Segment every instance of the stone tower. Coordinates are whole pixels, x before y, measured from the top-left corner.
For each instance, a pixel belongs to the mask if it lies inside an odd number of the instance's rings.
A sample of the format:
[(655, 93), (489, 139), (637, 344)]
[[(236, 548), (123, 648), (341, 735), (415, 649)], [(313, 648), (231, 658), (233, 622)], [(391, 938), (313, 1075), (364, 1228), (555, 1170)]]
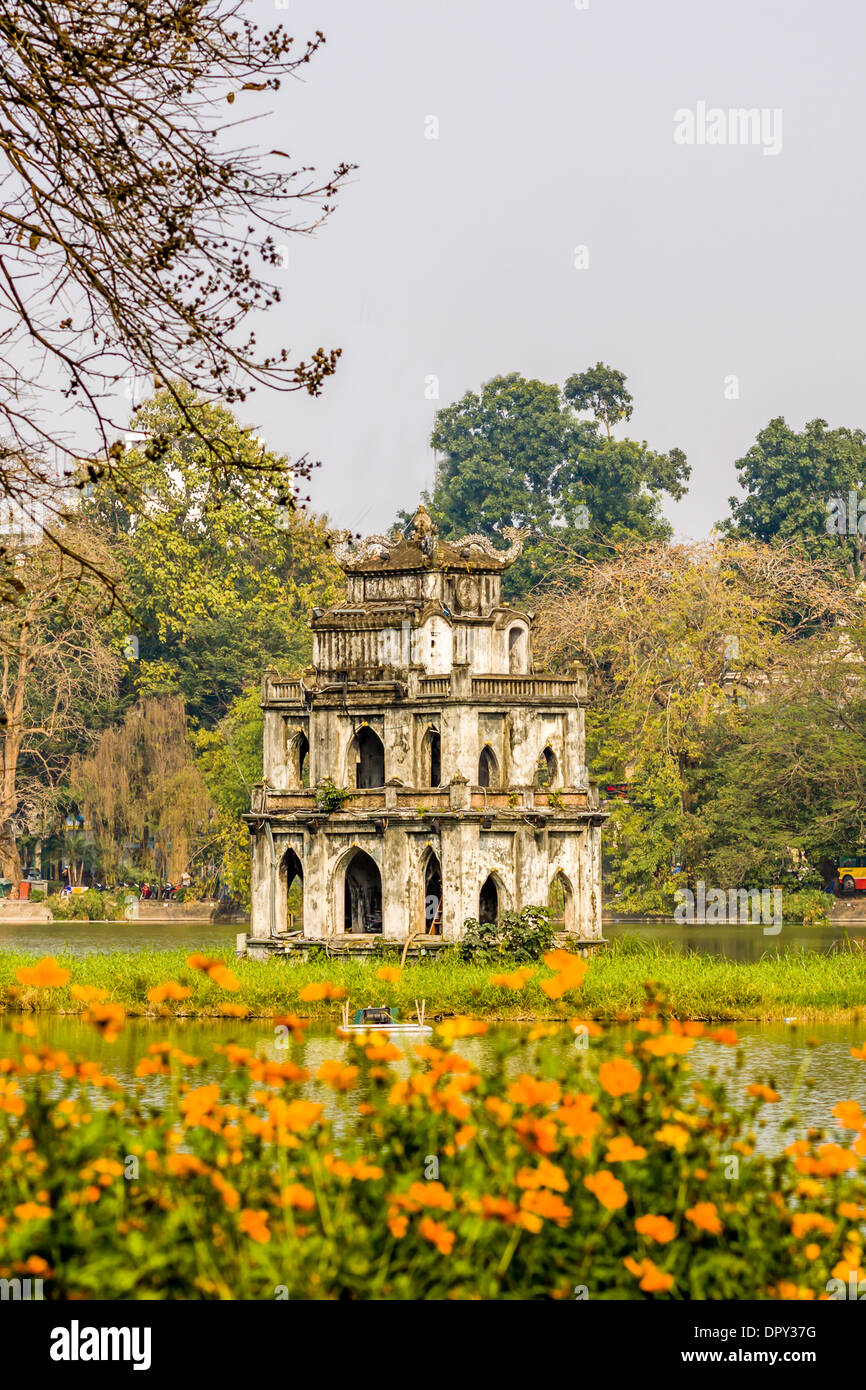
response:
[(249, 953), (263, 957), (287, 931), (287, 890), (297, 878), (302, 882), (304, 936), (337, 938), (375, 933), (400, 941), (413, 932), (451, 940), (461, 936), (466, 918), (494, 919), (504, 909), (551, 904), (563, 930), (590, 942), (601, 937), (600, 840), (604, 816), (587, 775), (584, 742), (585, 673), (577, 667), (567, 677), (540, 673), (533, 669), (531, 615), (501, 601), (501, 574), (520, 554), (525, 533), (505, 529), (510, 548), (498, 550), (483, 536), (441, 541), (425, 508), (418, 507), (409, 536), (373, 537), (352, 546), (345, 531), (334, 535), (334, 553), (348, 579), (347, 601), (332, 609), (312, 611), (313, 665), (301, 678), (282, 679), (271, 669), (263, 677), (264, 769), (247, 818), (252, 842), (252, 916)]

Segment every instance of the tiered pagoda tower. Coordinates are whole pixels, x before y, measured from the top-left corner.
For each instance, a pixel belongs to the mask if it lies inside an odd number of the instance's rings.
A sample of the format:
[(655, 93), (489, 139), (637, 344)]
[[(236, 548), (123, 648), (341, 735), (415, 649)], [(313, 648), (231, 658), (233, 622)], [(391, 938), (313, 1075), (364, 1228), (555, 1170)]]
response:
[(252, 921), (248, 947), (252, 957), (263, 957), (286, 937), (289, 886), (302, 880), (304, 937), (342, 939), (377, 933), (400, 942), (410, 934), (459, 939), (467, 918), (493, 919), (504, 909), (550, 903), (563, 929), (590, 943), (601, 938), (600, 844), (603, 816), (586, 771), (584, 734), (585, 674), (578, 666), (567, 677), (539, 673), (533, 668), (531, 615), (502, 602), (501, 575), (521, 552), (525, 533), (505, 529), (510, 548), (499, 551), (484, 536), (442, 541), (424, 507), (418, 507), (409, 536), (373, 536), (354, 546), (345, 531), (334, 535), (334, 554), (348, 577), (348, 599), (332, 609), (312, 611), (313, 665), (301, 678), (282, 679), (270, 668), (263, 677), (264, 778), (254, 791), (248, 821), (252, 843)]

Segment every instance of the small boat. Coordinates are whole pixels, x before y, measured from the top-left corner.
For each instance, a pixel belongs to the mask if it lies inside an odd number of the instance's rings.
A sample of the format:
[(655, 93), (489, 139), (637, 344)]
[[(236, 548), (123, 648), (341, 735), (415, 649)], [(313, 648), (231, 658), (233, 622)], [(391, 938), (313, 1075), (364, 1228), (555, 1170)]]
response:
[(422, 1000), (420, 1004), (416, 1000), (416, 1021), (400, 1021), (398, 1008), (385, 1005), (367, 1007), (356, 1010), (350, 1023), (348, 1001), (344, 1002), (342, 1022), (336, 1031), (341, 1035), (348, 1035), (373, 1031), (399, 1035), (432, 1035), (432, 1028), (424, 1023), (426, 1001)]

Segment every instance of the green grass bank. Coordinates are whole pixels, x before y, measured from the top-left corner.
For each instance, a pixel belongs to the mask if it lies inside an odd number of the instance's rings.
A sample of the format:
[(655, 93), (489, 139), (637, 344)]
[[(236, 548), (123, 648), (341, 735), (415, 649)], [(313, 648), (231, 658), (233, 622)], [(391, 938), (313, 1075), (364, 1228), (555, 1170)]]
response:
[[(16, 982), (18, 969), (35, 963), (39, 956), (12, 951), (0, 951), (0, 1010), (77, 1013), (87, 1006), (71, 996), (73, 984), (102, 988), (131, 1015), (219, 1017), (221, 1004), (243, 1005), (254, 1018), (290, 1011), (315, 1019), (339, 1016), (339, 1003), (305, 1002), (298, 996), (305, 985), (327, 981), (346, 989), (353, 1007), (386, 1001), (399, 1007), (404, 1015), (414, 1013), (414, 999), (426, 999), (428, 1017), (462, 1013), (498, 1020), (523, 1020), (580, 1017), (622, 1021), (639, 1015), (647, 982), (652, 981), (675, 1016), (718, 1021), (777, 1021), (795, 1016), (800, 1022), (866, 1019), (866, 953), (853, 948), (827, 956), (813, 950), (769, 955), (756, 962), (741, 963), (699, 953), (684, 953), (625, 939), (593, 957), (583, 986), (552, 1002), (539, 987), (552, 974), (542, 964), (520, 993), (492, 983), (493, 975), (509, 970), (509, 962), (466, 964), (446, 957), (407, 964), (398, 983), (383, 983), (375, 974), (388, 961), (318, 959), (311, 961), (276, 960), (265, 963), (238, 961), (228, 952), (221, 957), (241, 982), (237, 992), (226, 992), (200, 972), (188, 968), (186, 950), (76, 956), (58, 955), (59, 963), (72, 973), (68, 985), (42, 990)], [(191, 988), (189, 998), (156, 1006), (148, 1002), (148, 990), (170, 979)]]

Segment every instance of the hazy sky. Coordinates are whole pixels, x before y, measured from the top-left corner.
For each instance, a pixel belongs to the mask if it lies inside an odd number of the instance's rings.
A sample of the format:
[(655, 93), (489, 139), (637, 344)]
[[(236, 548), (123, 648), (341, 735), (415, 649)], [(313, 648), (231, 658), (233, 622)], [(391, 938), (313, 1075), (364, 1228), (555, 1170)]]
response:
[[(627, 432), (658, 449), (684, 448), (693, 469), (688, 497), (666, 509), (680, 534), (702, 536), (725, 511), (736, 481), (733, 465), (768, 419), (781, 414), (796, 428), (818, 415), (833, 424), (864, 425), (864, 89), (859, 72), (866, 43), (865, 11), (851, 0), (590, 0), (585, 10), (570, 0), (287, 0), (253, 0), (250, 9), (262, 24), (282, 20), (299, 37), (321, 27), (328, 43), (299, 82), (274, 97), (273, 116), (256, 135), (321, 168), (345, 159), (360, 165), (331, 220), (312, 241), (291, 241), (282, 305), (258, 325), (263, 343), (285, 342), (304, 355), (321, 344), (344, 348), (338, 372), (317, 400), (259, 392), (247, 413), (275, 449), (321, 458), (312, 499), (340, 525), (380, 531), (432, 481), (430, 377), (438, 377), (441, 405), (497, 374), (515, 371), (557, 383), (601, 359), (626, 372), (636, 407)], [(726, 113), (735, 107), (764, 110), (765, 126), (752, 143), (738, 143)], [(685, 110), (712, 143), (677, 144), (690, 122)]]

